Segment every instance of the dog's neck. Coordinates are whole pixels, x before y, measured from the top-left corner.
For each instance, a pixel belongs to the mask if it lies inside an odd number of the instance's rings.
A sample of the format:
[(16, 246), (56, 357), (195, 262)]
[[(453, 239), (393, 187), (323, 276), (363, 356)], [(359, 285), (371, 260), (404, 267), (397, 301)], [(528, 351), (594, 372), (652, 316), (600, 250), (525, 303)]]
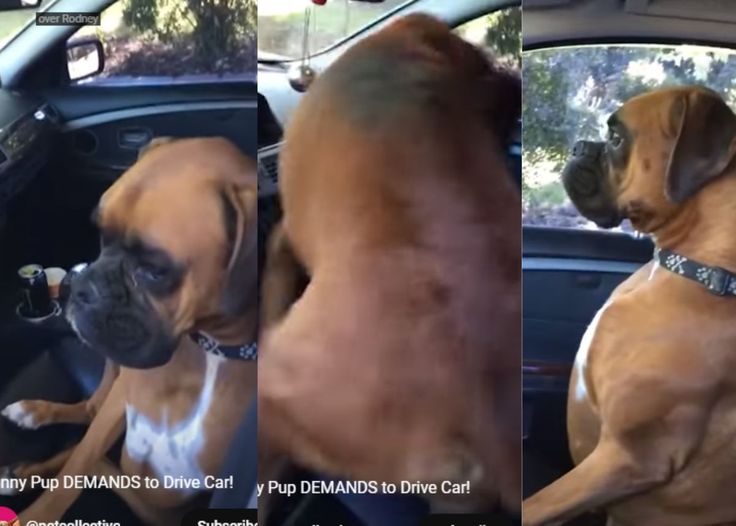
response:
[(257, 338), (258, 322), (258, 309), (254, 307), (249, 309), (243, 314), (239, 316), (215, 316), (201, 320), (193, 329), (197, 331), (203, 331), (223, 345), (229, 346), (246, 344), (255, 342)]
[(711, 266), (719, 266), (736, 272), (736, 236), (732, 233), (736, 227), (736, 169), (732, 169), (727, 173), (703, 187), (698, 193), (686, 201), (680, 208), (663, 226), (651, 233), (658, 248), (671, 250), (689, 258)]

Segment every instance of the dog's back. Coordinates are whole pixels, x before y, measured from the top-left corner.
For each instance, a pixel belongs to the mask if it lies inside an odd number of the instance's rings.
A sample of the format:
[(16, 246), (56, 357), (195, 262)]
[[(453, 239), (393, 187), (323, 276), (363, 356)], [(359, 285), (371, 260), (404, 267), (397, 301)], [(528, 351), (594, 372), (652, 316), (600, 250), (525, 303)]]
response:
[(488, 504), (498, 489), (507, 503), (518, 507), (519, 451), (520, 242), (517, 224), (519, 197), (506, 172), (502, 143), (518, 98), (519, 81), (488, 63), (483, 55), (434, 19), (419, 15), (408, 17), (353, 47), (315, 82), (290, 123), (282, 156), (281, 184), (286, 232), (296, 253), (309, 270), (313, 280), (284, 323), (268, 336), (259, 373), (260, 395), (280, 417), (276, 434), (289, 441), (295, 457), (322, 470), (363, 479), (470, 482), (476, 494)]

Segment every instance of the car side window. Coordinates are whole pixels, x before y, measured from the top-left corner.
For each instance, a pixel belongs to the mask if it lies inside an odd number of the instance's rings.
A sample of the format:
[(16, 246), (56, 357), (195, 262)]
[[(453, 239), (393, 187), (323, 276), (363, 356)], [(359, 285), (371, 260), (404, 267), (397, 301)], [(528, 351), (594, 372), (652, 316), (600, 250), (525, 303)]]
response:
[(486, 50), (502, 63), (517, 70), (521, 69), (521, 7), (509, 7), (471, 20), (455, 28), (455, 32), (464, 39)]
[[(118, 85), (132, 83), (140, 84), (162, 82), (192, 82), (249, 78), (255, 80), (257, 38), (257, 0), (220, 0), (216, 2), (189, 2), (185, 0), (119, 0), (102, 12), (99, 26), (84, 26), (69, 39), (67, 57), (71, 84)], [(102, 71), (95, 70), (98, 61), (94, 42), (99, 42), (104, 57)]]
[[(736, 89), (732, 81), (736, 76), (736, 51), (702, 46), (617, 45), (567, 46), (566, 47), (525, 51), (523, 55), (523, 191), (522, 224), (549, 227), (596, 229), (596, 225), (578, 213), (568, 198), (560, 180), (560, 175), (573, 144), (579, 140), (605, 140), (607, 118), (626, 100), (645, 91), (669, 85), (700, 84), (719, 92), (732, 107), (736, 108)], [(617, 230), (633, 232), (631, 225), (626, 220)]]
[[(309, 55), (318, 54), (356, 33), (369, 24), (407, 3), (407, 0), (383, 0), (379, 2), (355, 2), (351, 0), (331, 0), (321, 5), (311, 5), (303, 0), (261, 0), (258, 12), (258, 43), (259, 55), (267, 60), (299, 59), (306, 50)], [(308, 49), (304, 49), (303, 35), (305, 28), (305, 9), (310, 5)]]

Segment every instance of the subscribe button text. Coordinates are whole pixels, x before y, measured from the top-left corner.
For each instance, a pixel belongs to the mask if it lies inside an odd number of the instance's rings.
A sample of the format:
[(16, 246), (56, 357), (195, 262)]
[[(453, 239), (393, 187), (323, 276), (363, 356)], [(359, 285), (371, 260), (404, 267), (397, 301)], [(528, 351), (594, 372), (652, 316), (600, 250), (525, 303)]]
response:
[[(208, 509), (206, 510), (198, 510), (188, 513), (181, 522), (181, 526), (257, 526), (257, 509)], [(421, 522), (421, 526), (512, 526), (517, 523), (507, 516), (500, 514), (449, 514), (447, 515), (431, 515), (424, 518)], [(354, 526), (348, 521), (335, 522), (325, 517), (325, 521), (321, 522), (312, 520), (310, 524), (317, 526)]]
[(182, 519), (181, 526), (257, 526), (257, 510), (253, 509), (204, 509), (200, 510), (195, 510), (186, 514)]
[(428, 516), (421, 522), (421, 526), (512, 526), (516, 523), (510, 518), (503, 514), (438, 514)]

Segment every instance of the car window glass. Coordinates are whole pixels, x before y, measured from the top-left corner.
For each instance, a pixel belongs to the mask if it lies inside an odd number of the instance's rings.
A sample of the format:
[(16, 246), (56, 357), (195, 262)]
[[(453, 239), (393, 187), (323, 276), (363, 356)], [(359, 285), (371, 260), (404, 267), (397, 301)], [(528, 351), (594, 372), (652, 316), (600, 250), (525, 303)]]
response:
[[(720, 93), (732, 107), (736, 109), (736, 51), (702, 46), (594, 45), (525, 51), (523, 55), (523, 197), (522, 222), (526, 225), (595, 229), (595, 224), (580, 215), (568, 199), (560, 180), (560, 174), (572, 145), (579, 140), (603, 140), (607, 130), (606, 119), (626, 100), (645, 91), (670, 85), (697, 84), (706, 86)], [(634, 231), (626, 220), (617, 230)]]
[(310, 8), (310, 24), (309, 55), (315, 54), (354, 34), (367, 25), (384, 15), (404, 4), (408, 3), (407, 0), (385, 0), (379, 3), (356, 2), (349, 0), (330, 0), (322, 6), (314, 6), (310, 0), (260, 0), (258, 7), (258, 54), (260, 58), (268, 60), (284, 60), (300, 58), (303, 53), (303, 38), (305, 23), (305, 9)]
[(52, 0), (43, 0), (39, 6), (35, 8), (29, 8), (18, 10), (0, 11), (0, 49), (27, 24), (35, 20), (36, 12), (46, 7)]
[[(224, 0), (194, 3), (183, 0), (120, 0), (102, 12), (100, 26), (87, 26), (80, 29), (68, 42), (73, 42), (91, 38), (98, 38), (104, 47), (105, 65), (101, 73), (77, 83), (112, 84), (171, 82), (189, 82), (223, 80), (255, 79), (256, 61), (256, 0)], [(84, 61), (86, 56), (76, 56), (69, 66), (70, 72), (74, 72), (74, 60)]]
[(497, 11), (469, 21), (455, 28), (456, 33), (466, 40), (486, 50), (501, 62), (517, 70), (521, 67), (521, 7), (512, 7)]

